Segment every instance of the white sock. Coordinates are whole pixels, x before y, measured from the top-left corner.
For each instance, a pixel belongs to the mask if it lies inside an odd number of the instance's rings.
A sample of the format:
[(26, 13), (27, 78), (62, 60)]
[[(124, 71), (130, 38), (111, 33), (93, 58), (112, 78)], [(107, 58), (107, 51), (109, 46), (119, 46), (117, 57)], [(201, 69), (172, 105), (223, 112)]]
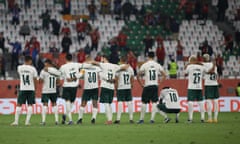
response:
[(46, 120), (46, 115), (48, 106), (47, 108), (47, 106), (43, 106), (42, 113), (42, 122), (45, 122)]
[(187, 119), (192, 120), (193, 120), (193, 103), (194, 102), (190, 101), (188, 103), (188, 114), (189, 118)]
[(57, 106), (53, 106), (53, 110), (55, 118), (55, 122), (58, 122), (58, 118), (59, 120), (58, 115), (58, 107)]
[(158, 111), (166, 120), (167, 116), (167, 115), (164, 111), (160, 110)]
[(208, 99), (209, 100), (206, 100), (207, 105), (208, 119), (211, 120), (212, 120), (212, 101)]
[(201, 120), (204, 120), (205, 118), (205, 112), (204, 105), (204, 101), (199, 101), (198, 103), (200, 108), (201, 118)]
[(142, 103), (141, 108), (140, 116), (140, 120), (144, 120), (144, 118), (146, 110), (146, 104)]
[(19, 106), (16, 107), (15, 118), (14, 123), (18, 124), (21, 111), (21, 107)]
[(109, 119), (109, 108), (108, 103), (104, 103), (105, 109), (106, 118)]
[(217, 120), (218, 118), (219, 107), (218, 103), (218, 99), (215, 99), (214, 102), (214, 119)]
[(107, 104), (109, 105), (109, 117), (108, 121), (112, 121), (113, 113), (112, 112), (112, 108), (111, 104)]
[(66, 101), (66, 114), (68, 117), (70, 122), (71, 121), (72, 121), (71, 109), (71, 105), (70, 101)]
[(123, 107), (123, 103), (120, 101), (119, 100), (118, 105), (117, 118), (117, 120), (120, 120), (121, 118), (121, 114), (123, 110), (122, 111)]
[(31, 117), (32, 113), (32, 106), (28, 106), (27, 109), (27, 115), (26, 119), (25, 124), (29, 124), (30, 122)]
[(81, 106), (79, 110), (79, 115), (78, 119), (82, 119), (83, 118), (83, 114), (85, 109), (86, 108)]
[(155, 121), (154, 120), (155, 116), (157, 111), (158, 111), (157, 107), (157, 103), (152, 103), (152, 109), (151, 116), (151, 120)]
[(179, 118), (180, 113), (177, 113), (176, 115), (176, 119), (180, 119)]
[(97, 108), (93, 108), (92, 113), (92, 119), (96, 119), (98, 111), (98, 109)]
[(129, 103), (128, 101), (128, 108), (129, 116), (129, 120), (133, 120), (133, 104), (131, 100)]

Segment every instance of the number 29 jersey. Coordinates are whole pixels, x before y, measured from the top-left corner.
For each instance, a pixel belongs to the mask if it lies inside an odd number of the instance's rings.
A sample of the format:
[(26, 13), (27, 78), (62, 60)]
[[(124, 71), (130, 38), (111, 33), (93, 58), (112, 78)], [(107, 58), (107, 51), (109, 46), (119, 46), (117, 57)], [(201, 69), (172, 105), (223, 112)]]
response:
[(192, 64), (188, 65), (185, 71), (186, 74), (188, 74), (188, 89), (197, 90), (201, 90), (202, 88), (202, 81), (204, 72), (206, 72), (206, 68), (205, 70), (204, 66), (196, 64)]
[(162, 66), (156, 62), (152, 60), (151, 60), (149, 61), (148, 61), (141, 66), (140, 68), (140, 72), (143, 72), (144, 73), (145, 87), (148, 86), (154, 85), (158, 85), (159, 76), (161, 71), (164, 71)]
[(71, 62), (67, 63), (61, 66), (59, 70), (60, 70), (61, 74), (61, 78), (64, 80), (63, 87), (77, 87), (79, 84), (79, 80), (68, 82), (67, 79), (72, 78), (77, 78), (77, 75), (79, 75), (79, 71), (82, 67), (82, 64), (74, 62)]
[(20, 90), (23, 91), (34, 91), (35, 89), (34, 82), (34, 78), (37, 78), (38, 74), (37, 76), (37, 70), (35, 69), (36, 68), (30, 65), (26, 65), (24, 64), (19, 66), (18, 66), (17, 70), (20, 77)]

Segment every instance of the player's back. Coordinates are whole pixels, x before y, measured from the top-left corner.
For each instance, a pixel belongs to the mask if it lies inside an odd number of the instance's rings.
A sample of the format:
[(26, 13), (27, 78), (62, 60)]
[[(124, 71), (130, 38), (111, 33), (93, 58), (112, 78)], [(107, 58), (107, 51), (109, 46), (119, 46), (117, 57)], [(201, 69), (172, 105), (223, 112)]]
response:
[(169, 89), (165, 89), (161, 91), (161, 93), (160, 97), (164, 98), (163, 99), (163, 103), (165, 103), (167, 108), (172, 109), (179, 109), (180, 107), (179, 97), (178, 94), (177, 90), (170, 88)]
[(18, 66), (17, 70), (20, 77), (20, 90), (35, 90), (34, 82), (34, 78), (37, 78), (37, 72), (35, 68), (36, 67), (30, 66), (32, 65), (27, 65), (23, 64), (23, 65)]
[[(42, 70), (40, 73), (40, 79), (44, 80), (43, 81), (42, 93), (56, 93), (56, 86), (57, 88), (56, 84), (57, 80), (58, 77), (56, 75), (50, 74), (51, 73), (44, 71), (46, 70)], [(55, 71), (58, 71), (54, 68), (48, 68), (51, 70), (55, 69)]]
[[(217, 78), (218, 77), (217, 74), (217, 67), (214, 68), (214, 73), (208, 73), (210, 74), (206, 73), (205, 72), (204, 78), (205, 80), (204, 85), (210, 85), (208, 86), (214, 85), (218, 85)], [(207, 63), (203, 63), (203, 64), (205, 68), (205, 69), (209, 70), (213, 67), (213, 63), (211, 62), (205, 62)]]
[(203, 65), (197, 64), (192, 64), (188, 65), (185, 72), (188, 74), (188, 89), (202, 89), (202, 83), (203, 75), (205, 71), (205, 69)]
[(78, 73), (79, 75), (79, 70), (81, 69), (82, 65), (80, 63), (70, 62), (68, 63), (67, 63), (61, 66), (60, 71), (61, 71), (61, 75), (64, 80), (63, 86), (66, 87), (74, 87), (78, 86), (79, 82), (78, 80), (69, 82), (67, 79), (72, 79), (77, 78)]
[[(116, 76), (118, 76), (118, 89), (130, 89), (131, 87), (131, 77), (134, 76), (134, 72), (132, 67), (130, 66), (125, 70), (124, 70), (117, 72)], [(120, 66), (120, 67), (124, 66), (127, 64), (123, 64), (121, 65)]]
[(99, 72), (102, 70), (99, 67), (95, 66), (88, 66), (90, 67), (84, 68), (84, 89), (91, 89), (98, 88), (99, 77), (98, 79)]
[(140, 71), (142, 71), (144, 74), (145, 86), (156, 85), (158, 85), (158, 83), (160, 71), (163, 71), (163, 69), (161, 65), (156, 62), (152, 60), (148, 61), (141, 66)]

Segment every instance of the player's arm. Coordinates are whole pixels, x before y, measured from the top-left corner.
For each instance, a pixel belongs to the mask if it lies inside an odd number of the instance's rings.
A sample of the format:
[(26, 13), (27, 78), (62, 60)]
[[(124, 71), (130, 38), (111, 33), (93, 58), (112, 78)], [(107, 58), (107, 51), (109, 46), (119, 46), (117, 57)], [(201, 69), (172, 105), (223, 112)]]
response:
[(167, 80), (166, 79), (167, 76), (165, 71), (163, 70), (161, 71), (160, 72), (162, 77), (161, 81)]
[(34, 83), (34, 86), (35, 92), (37, 87), (38, 81), (37, 77), (34, 77), (33, 79)]
[(141, 70), (137, 75), (137, 79), (139, 84), (140, 84), (141, 87), (144, 87), (144, 85), (141, 79), (141, 78), (144, 74), (143, 70), (142, 72)]
[(116, 75), (114, 84), (116, 91), (118, 87), (118, 85), (119, 77), (117, 76)]
[(132, 88), (133, 88), (134, 82), (134, 76), (132, 75), (130, 79), (131, 87)]
[(52, 75), (57, 76), (55, 77), (59, 77), (61, 74), (61, 72), (55, 68), (51, 67), (45, 67), (44, 70)]

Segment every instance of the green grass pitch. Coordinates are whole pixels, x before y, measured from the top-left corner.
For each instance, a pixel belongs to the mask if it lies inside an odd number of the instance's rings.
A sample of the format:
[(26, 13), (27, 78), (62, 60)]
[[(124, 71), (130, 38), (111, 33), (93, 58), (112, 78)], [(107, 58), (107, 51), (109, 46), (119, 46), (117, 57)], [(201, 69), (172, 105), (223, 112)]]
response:
[[(187, 117), (187, 113), (181, 113), (180, 118), (180, 123), (176, 124), (174, 120), (174, 115), (170, 114), (171, 121), (167, 124), (163, 123), (163, 117), (157, 114), (156, 116), (154, 125), (149, 123), (150, 115), (148, 112), (145, 117), (145, 123), (140, 125), (136, 124), (130, 124), (128, 121), (128, 115), (123, 113), (122, 117), (121, 124), (117, 125), (104, 125), (105, 119), (106, 119), (104, 114), (98, 114), (97, 120), (95, 125), (90, 124), (91, 114), (84, 114), (83, 125), (77, 125), (75, 124), (70, 126), (66, 125), (61, 125), (55, 126), (53, 115), (47, 115), (47, 124), (44, 126), (38, 125), (41, 119), (41, 115), (33, 115), (31, 121), (31, 126), (24, 126), (25, 115), (20, 115), (20, 125), (15, 127), (10, 125), (14, 118), (14, 115), (0, 115), (0, 143), (3, 144), (77, 144), (75, 143), (82, 144), (239, 144), (240, 128), (240, 113), (219, 113), (219, 123), (200, 123), (200, 113), (194, 113), (194, 121), (191, 125), (186, 123)], [(139, 112), (134, 115), (135, 122), (139, 117)], [(73, 115), (74, 120), (77, 120), (77, 114)], [(114, 120), (116, 116), (114, 113)]]

